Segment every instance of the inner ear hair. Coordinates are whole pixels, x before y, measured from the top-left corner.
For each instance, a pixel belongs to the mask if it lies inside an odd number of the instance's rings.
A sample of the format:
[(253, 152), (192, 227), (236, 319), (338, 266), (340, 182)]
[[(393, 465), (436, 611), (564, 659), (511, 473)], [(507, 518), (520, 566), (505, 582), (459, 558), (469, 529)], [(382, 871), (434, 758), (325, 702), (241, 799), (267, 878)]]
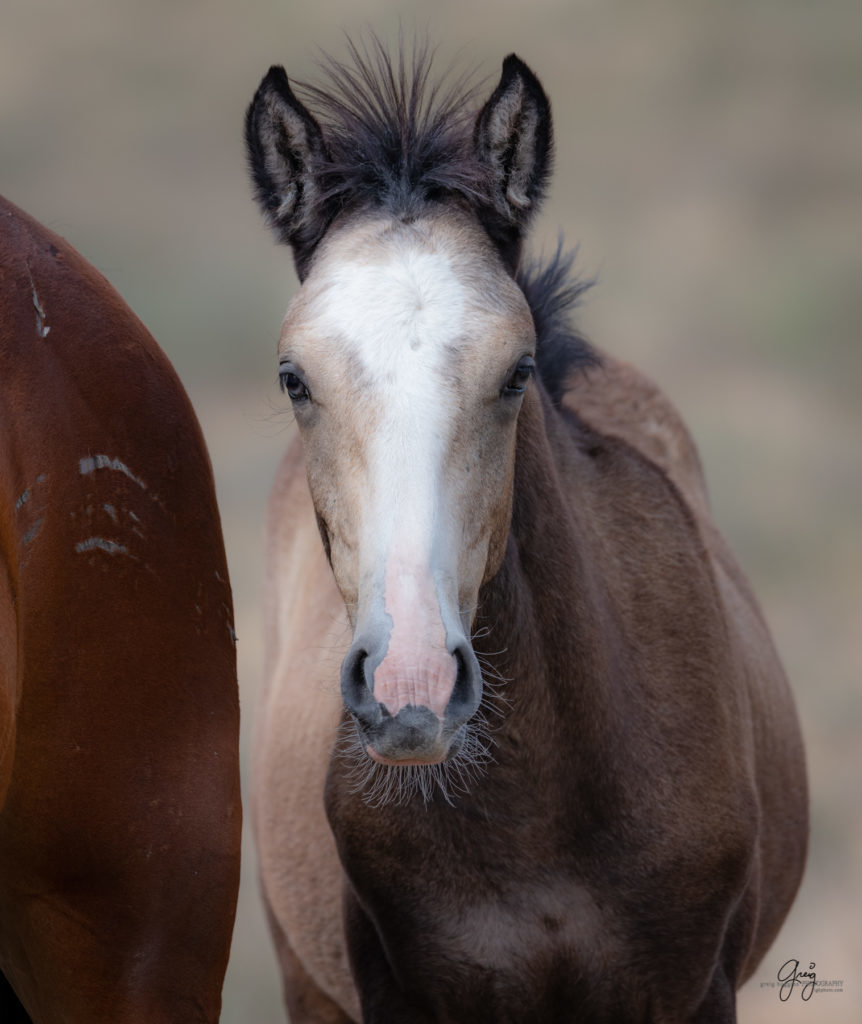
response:
[(257, 201), (279, 240), (292, 246), (298, 263), (302, 260), (303, 250), (320, 234), (319, 176), (326, 159), (326, 145), (317, 121), (293, 93), (283, 66), (272, 66), (262, 81), (246, 113), (245, 134), (249, 163)]
[(477, 154), (490, 175), (491, 198), (497, 213), (512, 227), (523, 227), (541, 201), (550, 171), (552, 144), (552, 127), (549, 101), (538, 79), (525, 63), (512, 53), (504, 60), (500, 82), (492, 95), (478, 115), (474, 137)]

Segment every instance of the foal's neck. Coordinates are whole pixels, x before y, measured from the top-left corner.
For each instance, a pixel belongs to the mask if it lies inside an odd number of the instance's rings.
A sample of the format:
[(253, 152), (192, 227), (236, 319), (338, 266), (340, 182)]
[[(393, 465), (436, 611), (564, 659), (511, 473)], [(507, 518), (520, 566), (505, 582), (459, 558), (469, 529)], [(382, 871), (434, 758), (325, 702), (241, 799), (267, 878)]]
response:
[[(569, 423), (537, 386), (523, 405), (518, 435), (512, 518), (506, 555), (500, 571), (481, 591), (474, 646), (480, 656), (507, 681), (499, 687), (505, 710), (500, 734), (513, 730), (541, 744), (551, 743), (548, 728), (563, 729), (566, 723), (577, 723), (581, 748), (594, 737), (596, 743), (607, 742), (612, 668), (608, 663), (607, 644), (598, 642), (609, 626), (603, 616), (604, 600), (599, 568), (589, 554), (589, 455), (579, 449), (574, 422)], [(583, 492), (586, 506), (580, 509), (576, 494)], [(493, 691), (493, 672), (487, 674)], [(566, 736), (557, 737), (565, 746)]]

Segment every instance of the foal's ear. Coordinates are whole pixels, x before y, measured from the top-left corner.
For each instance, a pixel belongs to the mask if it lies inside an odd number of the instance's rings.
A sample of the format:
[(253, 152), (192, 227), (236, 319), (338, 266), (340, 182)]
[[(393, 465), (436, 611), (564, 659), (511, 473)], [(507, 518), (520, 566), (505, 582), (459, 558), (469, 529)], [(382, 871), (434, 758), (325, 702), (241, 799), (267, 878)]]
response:
[(538, 79), (526, 64), (512, 53), (503, 62), (501, 79), (495, 91), (478, 115), (474, 133), (474, 143), (477, 155), (489, 174), (492, 208), (484, 215), (485, 226), (502, 247), (507, 257), (513, 249), (515, 262), (522, 232), (541, 201), (550, 172), (552, 145), (552, 127), (549, 101)]
[(247, 153), (257, 201), (279, 240), (292, 246), (300, 277), (313, 248), (326, 226), (326, 218), (320, 202), (319, 176), (327, 157), (326, 147), (319, 124), (292, 92), (283, 66), (272, 66), (262, 81), (246, 114), (245, 133)]

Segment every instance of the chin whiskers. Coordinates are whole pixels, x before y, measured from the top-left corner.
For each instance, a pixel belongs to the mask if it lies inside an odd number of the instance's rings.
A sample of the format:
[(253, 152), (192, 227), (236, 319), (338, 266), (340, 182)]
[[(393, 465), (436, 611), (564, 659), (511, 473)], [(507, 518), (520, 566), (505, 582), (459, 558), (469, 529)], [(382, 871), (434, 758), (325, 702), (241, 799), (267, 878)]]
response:
[(429, 765), (383, 765), (368, 758), (363, 740), (352, 720), (343, 721), (334, 753), (346, 768), (346, 779), (351, 792), (361, 796), (368, 806), (402, 805), (420, 797), (425, 805), (440, 798), (453, 806), (458, 796), (469, 792), (475, 782), (494, 760), (491, 750), (493, 738), (481, 711), (465, 727), (465, 734), (456, 753), (445, 762)]
[(489, 680), (487, 667), (483, 665), (483, 692), (480, 713), (484, 716), (485, 726), (490, 733), (490, 722), (499, 725), (501, 720), (506, 718), (514, 703), (505, 691), (506, 684), (510, 681), (501, 676)]
[[(490, 714), (499, 719), (503, 719), (514, 703), (505, 691), (507, 686), (511, 681), (510, 677), (503, 675), (492, 659), (496, 658), (507, 653), (507, 647), (493, 652), (474, 652), (481, 669), (483, 682), (483, 695), (480, 710), (484, 712), (486, 716)], [(473, 636), (473, 641), (487, 637), (491, 631), (487, 626), (478, 630)]]
[[(514, 704), (506, 691), (510, 680), (500, 672), (492, 659), (507, 652), (503, 650), (476, 654), (482, 674), (482, 698), (477, 712), (464, 727), (464, 733), (456, 753), (446, 761), (431, 765), (385, 765), (374, 761), (368, 756), (361, 734), (352, 719), (348, 718), (341, 725), (334, 753), (342, 765), (350, 792), (360, 796), (368, 806), (403, 805), (415, 799), (421, 799), (426, 805), (440, 799), (453, 806), (458, 797), (467, 794), (495, 761), (492, 751), (496, 743), (494, 734), (508, 716)], [(473, 639), (488, 636), (489, 629), (477, 631)]]

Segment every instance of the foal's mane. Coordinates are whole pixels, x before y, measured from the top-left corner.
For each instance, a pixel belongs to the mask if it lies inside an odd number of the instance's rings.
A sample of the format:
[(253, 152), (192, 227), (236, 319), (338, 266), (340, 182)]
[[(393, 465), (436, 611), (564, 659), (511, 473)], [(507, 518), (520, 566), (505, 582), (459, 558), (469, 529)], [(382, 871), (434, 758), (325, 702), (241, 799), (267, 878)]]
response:
[[(454, 77), (451, 70), (436, 80), (431, 77), (434, 53), (426, 43), (415, 42), (409, 55), (402, 44), (393, 58), (377, 35), (358, 45), (348, 38), (349, 64), (325, 55), (320, 56), (323, 84), (295, 83), (296, 91), (316, 113), (326, 141), (327, 161), (320, 170), (322, 187), (316, 201), (345, 208), (375, 207), (402, 219), (416, 217), (429, 203), (451, 196), (459, 197), (475, 209), (492, 202), (486, 168), (475, 154), (474, 127), (482, 83), (470, 74)], [(572, 324), (573, 312), (594, 281), (573, 274), (575, 252), (564, 252), (560, 241), (551, 260), (527, 260), (514, 275), (529, 302), (537, 334), (537, 365), (542, 381), (555, 404), (561, 400), (569, 373), (598, 364), (598, 356)]]
[(516, 280), (525, 295), (533, 317), (537, 339), (537, 366), (541, 380), (554, 403), (559, 405), (571, 374), (600, 365), (600, 356), (574, 325), (574, 312), (580, 304), (584, 295), (594, 284), (594, 279), (582, 277), (573, 272), (577, 249), (565, 252), (560, 238), (553, 258), (546, 261), (538, 259), (529, 261), (521, 266), (516, 273)]
[(448, 194), (459, 195), (472, 203), (489, 202), (487, 174), (474, 152), (472, 137), (479, 85), (468, 76), (453, 77), (450, 73), (433, 82), (431, 76), (433, 53), (427, 43), (414, 42), (409, 56), (402, 44), (393, 58), (378, 37), (373, 35), (361, 45), (347, 39), (351, 63), (341, 62), (324, 53), (318, 62), (325, 78), (321, 85), (304, 82), (296, 83), (296, 92), (314, 109), (326, 139), (328, 159), (322, 170), (321, 203), (337, 202), (344, 206), (374, 205), (400, 217), (417, 213), (422, 205)]

